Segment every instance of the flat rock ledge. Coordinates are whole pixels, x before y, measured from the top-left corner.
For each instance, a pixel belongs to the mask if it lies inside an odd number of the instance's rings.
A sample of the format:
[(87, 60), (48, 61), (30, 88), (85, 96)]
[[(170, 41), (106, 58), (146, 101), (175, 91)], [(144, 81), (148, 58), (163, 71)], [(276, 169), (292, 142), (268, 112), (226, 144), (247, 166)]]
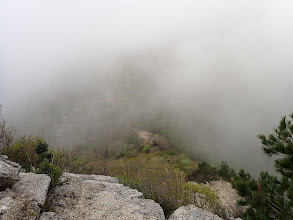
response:
[(85, 219), (92, 220), (97, 219), (110, 220), (114, 219), (129, 220), (141, 220), (145, 219), (154, 220), (161, 220), (165, 219), (163, 211), (160, 205), (149, 199), (144, 199), (142, 193), (118, 183), (116, 178), (106, 176), (90, 175), (81, 175), (66, 173), (64, 173), (62, 179), (63, 182), (61, 186), (54, 189), (48, 197), (51, 205), (51, 209), (56, 211), (47, 213), (43, 213), (40, 219), (43, 220), (54, 220)]

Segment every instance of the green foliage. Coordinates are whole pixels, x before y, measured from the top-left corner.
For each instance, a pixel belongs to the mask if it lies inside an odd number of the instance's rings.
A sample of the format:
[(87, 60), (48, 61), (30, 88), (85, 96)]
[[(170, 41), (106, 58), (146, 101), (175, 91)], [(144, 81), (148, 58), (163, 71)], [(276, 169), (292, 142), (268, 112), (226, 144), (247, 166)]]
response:
[[(156, 152), (156, 155), (160, 156), (163, 160), (167, 162), (176, 168), (177, 168), (185, 172), (188, 176), (189, 177), (192, 173), (198, 166), (198, 163), (193, 161), (192, 159), (185, 154), (180, 154), (179, 152), (173, 151), (172, 151), (160, 151)], [(169, 153), (171, 152), (171, 154)]]
[(217, 169), (209, 164), (205, 162), (203, 162), (198, 165), (198, 169), (194, 171), (190, 177), (190, 179), (195, 180), (199, 182), (206, 182), (210, 181), (217, 180), (219, 179), (219, 175)]
[(30, 215), (32, 216), (36, 216), (38, 215), (34, 212), (31, 212)]
[(6, 155), (12, 160), (18, 163), (27, 171), (33, 171), (37, 167), (40, 162), (40, 158), (38, 154), (36, 153), (35, 149), (37, 145), (37, 140), (39, 139), (38, 137), (28, 136), (22, 136), (10, 146), (4, 146), (1, 152), (1, 153)]
[(45, 141), (45, 140), (39, 137), (27, 136), (23, 136), (10, 146), (6, 146), (2, 149), (1, 153), (5, 154), (12, 160), (18, 163), (28, 172), (35, 171), (35, 168), (37, 173), (41, 173), (48, 174), (51, 178), (51, 187), (56, 186), (62, 173), (62, 170), (48, 160), (52, 161), (54, 154), (48, 151), (49, 145)]
[(48, 174), (51, 178), (51, 184), (50, 182), (51, 187), (55, 187), (60, 181), (60, 176), (62, 175), (62, 171), (56, 166), (48, 161), (42, 161), (44, 162), (40, 163), (38, 170), (37, 168), (37, 173), (42, 174)]
[(36, 144), (35, 150), (37, 154), (42, 154), (48, 151), (49, 145), (43, 140), (45, 139), (38, 139), (37, 142), (37, 146)]
[[(194, 204), (203, 208), (213, 209), (218, 204), (217, 199), (213, 191), (209, 188), (201, 184), (197, 185), (192, 185), (187, 180), (187, 175), (190, 175), (199, 165), (186, 155), (181, 145), (166, 135), (153, 135), (149, 142), (143, 141), (136, 136), (125, 138), (121, 141), (114, 140), (112, 145), (107, 145), (108, 152), (103, 155), (99, 154), (93, 149), (85, 151), (82, 149), (79, 150), (49, 149), (49, 145), (41, 137), (24, 136), (12, 143), (5, 146), (4, 151), (12, 160), (19, 163), (28, 171), (34, 171), (47, 174), (51, 177), (51, 188), (58, 185), (62, 171), (77, 173), (110, 175), (118, 177), (121, 182), (142, 192), (146, 198), (152, 199), (159, 203), (163, 208), (167, 216), (181, 205)], [(213, 173), (214, 168), (207, 164), (201, 164), (199, 171), (203, 171)], [(50, 210), (50, 204), (46, 202), (46, 210)], [(162, 129), (160, 133), (164, 133)], [(117, 149), (114, 145), (118, 145)]]
[[(258, 137), (260, 138), (263, 145), (263, 152), (269, 156), (277, 155), (281, 155), (281, 159), (276, 159), (275, 162), (276, 171), (280, 173), (283, 176), (287, 178), (292, 178), (293, 176), (293, 141), (292, 137), (293, 133), (293, 125), (291, 120), (286, 120), (286, 116), (281, 119), (281, 120), (279, 125), (277, 129), (275, 129), (275, 134), (271, 134), (267, 137), (264, 135), (259, 135)], [(293, 118), (293, 114), (291, 114), (290, 117)]]
[(168, 154), (172, 156), (173, 156), (179, 153), (179, 152), (174, 150), (171, 150), (167, 151)]
[[(291, 120), (286, 120), (283, 116), (277, 129), (274, 129), (275, 133), (267, 136), (263, 135), (258, 135), (263, 145), (263, 152), (269, 156), (278, 155), (278, 157), (275, 162), (276, 171), (281, 175), (278, 177), (270, 175), (266, 172), (262, 172), (257, 180), (253, 179), (249, 174), (244, 172), (244, 170), (240, 170), (238, 174), (234, 179), (232, 183), (233, 187), (238, 191), (238, 193), (242, 198), (239, 202), (240, 205), (247, 205), (248, 207), (244, 214), (244, 219), (262, 219), (266, 220), (271, 219), (292, 219), (293, 213), (293, 138), (293, 126)], [(291, 119), (293, 118), (291, 114)]]
[(183, 195), (184, 191), (183, 187), (186, 180), (186, 174), (182, 171), (166, 162), (162, 158), (158, 157), (153, 154), (141, 154), (136, 157), (128, 158), (124, 158), (111, 162), (110, 167), (111, 172), (110, 175), (118, 177), (120, 181), (124, 184), (137, 189), (143, 193), (146, 198), (152, 199), (161, 204), (162, 208), (164, 209), (165, 213), (169, 214), (177, 208), (178, 208), (179, 204), (176, 200), (182, 200)]
[(221, 178), (222, 177), (224, 180), (228, 181), (232, 180), (230, 179), (232, 178), (236, 175), (235, 170), (231, 168), (230, 167), (227, 163), (228, 162), (222, 162), (220, 168), (218, 172)]
[(129, 158), (129, 157), (133, 157), (137, 155), (138, 154), (137, 150), (133, 147), (130, 146), (132, 145), (125, 144), (123, 148), (122, 155)]
[(140, 154), (136, 157), (126, 158), (122, 158), (118, 160), (113, 160), (109, 161), (109, 165), (110, 175), (118, 177), (121, 183), (122, 183), (138, 190), (143, 193), (146, 198), (153, 199), (161, 205), (166, 215), (169, 215), (180, 206), (190, 204), (194, 204), (206, 209), (213, 209), (218, 203), (218, 199), (213, 191), (208, 187), (202, 184), (187, 182), (187, 175), (183, 170), (179, 168), (179, 160), (186, 165), (191, 165), (192, 161), (188, 160), (186, 156), (177, 158), (173, 158), (173, 162), (170, 157), (161, 157), (163, 156), (155, 153), (150, 153), (148, 154)]
[(109, 159), (100, 154), (97, 154), (94, 150), (90, 150), (83, 152), (77, 152), (74, 150), (57, 149), (53, 149), (48, 153), (52, 155), (52, 157), (51, 162), (58, 167), (63, 171), (74, 173), (93, 174), (104, 175), (108, 175), (108, 161)]
[(142, 152), (147, 153), (151, 152), (150, 151), (150, 145), (145, 145), (142, 150)]
[(185, 159), (181, 159), (180, 162), (183, 166), (187, 166), (191, 164), (191, 161), (187, 158), (183, 158)]
[(198, 166), (198, 164), (191, 160), (187, 155), (183, 154), (179, 154), (179, 155), (169, 156), (169, 158), (172, 158), (168, 160), (176, 167), (177, 167), (185, 172), (187, 174), (188, 178), (192, 173)]

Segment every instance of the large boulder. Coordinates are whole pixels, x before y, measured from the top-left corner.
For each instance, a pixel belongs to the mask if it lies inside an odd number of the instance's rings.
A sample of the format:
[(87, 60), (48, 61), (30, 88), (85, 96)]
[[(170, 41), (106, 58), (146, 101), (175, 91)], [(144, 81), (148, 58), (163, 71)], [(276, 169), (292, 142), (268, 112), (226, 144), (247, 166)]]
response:
[(0, 158), (0, 191), (1, 189), (3, 190), (8, 187), (11, 186), (20, 180), (19, 173), (20, 168), (21, 168), (18, 164), (8, 160), (6, 156), (1, 155)]
[(114, 219), (127, 220), (141, 220), (145, 219), (152, 220), (161, 220), (165, 219), (163, 211), (159, 204), (156, 203), (152, 200), (144, 199), (142, 193), (118, 183), (117, 178), (94, 175), (81, 175), (65, 173), (62, 178), (63, 182), (61, 186), (54, 189), (49, 196), (49, 201), (55, 213), (44, 213), (40, 219), (45, 220), (76, 219), (97, 219), (110, 220)]
[(43, 174), (25, 173), (19, 173), (20, 167), (19, 165), (15, 163), (10, 161), (4, 156), (0, 156), (0, 172), (2, 176), (0, 179), (1, 188), (0, 189), (0, 220), (20, 220), (18, 219), (26, 220), (33, 220), (38, 219), (42, 208), (45, 202), (51, 179), (48, 175)]
[(24, 173), (20, 173), (20, 180), (10, 189), (0, 192), (0, 219), (3, 220), (15, 220), (13, 219), (33, 220), (37, 219), (45, 202), (50, 182), (50, 177), (44, 174)]
[(182, 206), (176, 210), (174, 212), (170, 217), (169, 220), (221, 220), (223, 219), (219, 217), (208, 211), (206, 211), (197, 207), (196, 207), (193, 205), (189, 205), (185, 206)]
[(20, 181), (15, 184), (12, 189), (18, 196), (19, 197), (26, 200), (35, 201), (39, 206), (43, 206), (45, 202), (51, 179), (48, 175), (44, 174), (26, 173), (20, 173)]

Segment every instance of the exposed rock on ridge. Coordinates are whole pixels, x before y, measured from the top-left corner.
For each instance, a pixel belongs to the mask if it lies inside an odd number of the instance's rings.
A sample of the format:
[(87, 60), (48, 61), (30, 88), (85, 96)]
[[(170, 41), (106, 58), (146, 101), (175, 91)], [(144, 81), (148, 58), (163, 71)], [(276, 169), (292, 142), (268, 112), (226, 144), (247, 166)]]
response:
[[(3, 175), (1, 181), (2, 185), (0, 193), (0, 220), (7, 220), (30, 219), (34, 220), (38, 218), (45, 201), (49, 186), (51, 181), (50, 177), (44, 174), (24, 173), (19, 173), (20, 167), (18, 164), (8, 161), (6, 157), (0, 156), (0, 162), (2, 165), (0, 168), (0, 173), (6, 173), (6, 175)], [(2, 184), (8, 182), (11, 184)]]
[[(96, 219), (107, 220), (113, 219), (128, 220), (164, 220), (165, 218), (163, 211), (160, 205), (149, 199), (144, 199), (142, 193), (118, 183), (117, 179), (112, 177), (99, 175), (83, 175), (67, 173), (62, 174), (61, 185), (55, 188), (47, 195), (51, 179), (46, 174), (23, 173), (19, 172), (20, 166), (17, 164), (7, 160), (7, 157), (0, 156), (1, 165), (0, 170), (3, 180), (0, 192), (0, 220), (33, 220), (37, 219), (44, 220), (64, 220), (83, 219), (92, 220)], [(194, 206), (181, 207), (172, 214), (170, 219), (175, 220), (195, 219), (202, 220), (217, 220), (222, 219), (217, 216)], [(53, 212), (45, 212), (40, 215), (46, 199), (49, 203)]]
[(18, 164), (8, 160), (8, 157), (3, 155), (0, 155), (0, 189), (3, 188), (3, 189), (7, 187), (11, 186), (21, 179), (19, 177), (19, 175), (18, 174), (21, 167)]
[(223, 219), (219, 217), (210, 212), (206, 211), (196, 207), (193, 205), (188, 205), (186, 206), (182, 206), (176, 210), (175, 211), (170, 217), (169, 220), (220, 220)]
[(159, 204), (156, 203), (152, 200), (144, 199), (142, 193), (118, 183), (116, 178), (94, 175), (81, 175), (65, 173), (63, 176), (63, 184), (52, 191), (49, 196), (49, 200), (56, 214), (50, 213), (44, 213), (41, 218), (41, 220), (45, 220), (50, 219), (54, 220), (61, 219), (103, 219), (108, 220), (113, 219), (138, 220), (142, 219), (157, 220), (165, 219), (163, 211)]
[(232, 188), (230, 183), (223, 180), (220, 180), (216, 181), (212, 181), (205, 184), (215, 191), (215, 193), (219, 198), (222, 204), (226, 211), (226, 216), (235, 217), (240, 215), (240, 214), (244, 212), (244, 208), (237, 205), (237, 200), (240, 200), (241, 198), (238, 194), (236, 190)]

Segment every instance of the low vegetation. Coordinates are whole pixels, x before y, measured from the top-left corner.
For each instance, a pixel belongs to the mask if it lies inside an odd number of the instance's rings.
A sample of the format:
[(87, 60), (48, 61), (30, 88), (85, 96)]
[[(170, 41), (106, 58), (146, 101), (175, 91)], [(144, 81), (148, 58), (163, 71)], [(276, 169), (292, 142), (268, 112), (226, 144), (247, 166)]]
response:
[(2, 143), (0, 153), (6, 155), (12, 160), (19, 163), (26, 172), (46, 173), (52, 178), (51, 187), (58, 185), (62, 172), (110, 175), (118, 178), (120, 182), (142, 192), (146, 198), (152, 199), (161, 204), (167, 217), (175, 210), (182, 205), (193, 204), (199, 207), (212, 211), (220, 216), (225, 217), (225, 211), (214, 191), (203, 183), (221, 178), (231, 182), (242, 198), (238, 205), (248, 206), (242, 218), (247, 219), (289, 219), (293, 214), (293, 166), (293, 126), (291, 121), (283, 118), (274, 133), (268, 136), (262, 135), (258, 136), (262, 141), (264, 153), (270, 156), (279, 155), (275, 162), (276, 171), (280, 174), (278, 177), (270, 175), (266, 172), (262, 172), (258, 180), (254, 179), (242, 169), (237, 174), (226, 162), (222, 162), (221, 166), (217, 168), (205, 162), (196, 162), (181, 150), (182, 146), (176, 147), (176, 143), (167, 147), (169, 141), (157, 136), (154, 142), (144, 145), (137, 140), (126, 142), (120, 151), (100, 154), (93, 148), (84, 151), (68, 150), (50, 147), (41, 136), (23, 136), (19, 138), (14, 138), (15, 132), (13, 128), (7, 128), (7, 123), (0, 123)]
[[(118, 178), (120, 182), (142, 192), (146, 198), (150, 198), (161, 204), (164, 211), (167, 216), (171, 214), (174, 210), (183, 205), (194, 204), (200, 207), (217, 212), (216, 206), (219, 202), (217, 197), (213, 191), (208, 187), (202, 184), (196, 184), (189, 181), (189, 177), (198, 167), (198, 162), (195, 162), (180, 150), (182, 146), (181, 145), (177, 148), (175, 142), (171, 142), (157, 135), (154, 139), (154, 143), (143, 146), (141, 142), (134, 140), (130, 140), (125, 144), (120, 152), (108, 152), (103, 155), (96, 152), (94, 148), (84, 151), (68, 150), (50, 147), (42, 137), (38, 136), (24, 136), (17, 138), (2, 147), (1, 154), (7, 155), (10, 159), (19, 163), (26, 172), (47, 173), (51, 178), (51, 188), (59, 184), (59, 178), (63, 172), (68, 172), (88, 174), (93, 174), (110, 175)], [(207, 171), (205, 175), (210, 175)]]
[(55, 187), (59, 183), (59, 179), (62, 174), (61, 169), (53, 163), (53, 153), (49, 150), (49, 146), (43, 138), (39, 137), (27, 136), (23, 136), (9, 146), (5, 144), (1, 150), (1, 154), (7, 155), (10, 159), (20, 164), (25, 171), (29, 172), (33, 172), (47, 174), (51, 177), (51, 187)]

